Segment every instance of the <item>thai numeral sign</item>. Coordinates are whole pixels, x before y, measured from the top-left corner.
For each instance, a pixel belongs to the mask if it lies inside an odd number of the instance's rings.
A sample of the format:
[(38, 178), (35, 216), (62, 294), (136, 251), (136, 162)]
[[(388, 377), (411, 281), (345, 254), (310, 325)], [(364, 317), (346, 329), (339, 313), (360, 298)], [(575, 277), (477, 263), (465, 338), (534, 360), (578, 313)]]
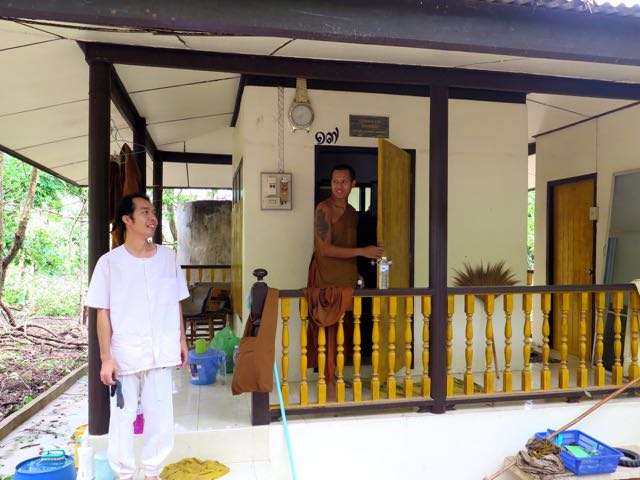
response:
[(327, 144), (333, 144), (337, 143), (339, 136), (339, 130), (337, 126), (333, 132), (317, 132), (315, 135), (315, 139), (318, 145)]

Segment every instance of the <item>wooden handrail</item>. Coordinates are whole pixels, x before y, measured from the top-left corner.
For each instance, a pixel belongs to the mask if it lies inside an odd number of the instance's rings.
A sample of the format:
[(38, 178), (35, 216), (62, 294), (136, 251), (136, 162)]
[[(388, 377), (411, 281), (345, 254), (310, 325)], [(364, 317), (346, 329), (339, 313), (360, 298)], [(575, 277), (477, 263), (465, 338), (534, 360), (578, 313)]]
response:
[(196, 269), (199, 268), (207, 268), (226, 269), (230, 269), (232, 265), (181, 265), (181, 268), (185, 269), (188, 268)]
[[(552, 285), (530, 286), (503, 286), (469, 287), (450, 287), (446, 290), (448, 295), (460, 295), (471, 294), (476, 295), (499, 294), (546, 293), (587, 292), (598, 292), (631, 291), (636, 290), (634, 284), (598, 284), (576, 285)], [(354, 296), (361, 297), (382, 296), (380, 297), (397, 296), (417, 296), (432, 295), (434, 290), (430, 288), (404, 288), (378, 289), (365, 288), (354, 290)], [(304, 296), (303, 289), (284, 289), (279, 291), (279, 298), (296, 298)]]

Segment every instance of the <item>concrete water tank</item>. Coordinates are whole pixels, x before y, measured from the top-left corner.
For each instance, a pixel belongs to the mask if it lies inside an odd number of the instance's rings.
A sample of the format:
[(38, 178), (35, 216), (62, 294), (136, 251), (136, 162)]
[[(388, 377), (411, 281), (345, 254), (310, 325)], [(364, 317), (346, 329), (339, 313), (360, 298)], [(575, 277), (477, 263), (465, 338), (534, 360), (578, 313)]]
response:
[(231, 201), (199, 200), (178, 205), (176, 218), (178, 234), (178, 262), (182, 265), (230, 265), (231, 261)]

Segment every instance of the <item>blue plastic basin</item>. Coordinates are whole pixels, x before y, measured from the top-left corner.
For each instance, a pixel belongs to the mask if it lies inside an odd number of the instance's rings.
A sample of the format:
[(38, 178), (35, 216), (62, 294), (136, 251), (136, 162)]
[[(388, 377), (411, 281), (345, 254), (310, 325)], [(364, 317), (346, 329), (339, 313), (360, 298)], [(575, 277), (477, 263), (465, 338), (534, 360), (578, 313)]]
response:
[(16, 471), (14, 476), (14, 480), (76, 480), (76, 473), (74, 467), (74, 458), (68, 455), (64, 455), (59, 458), (54, 459), (42, 457), (37, 457), (26, 460), (20, 463), (16, 467)]

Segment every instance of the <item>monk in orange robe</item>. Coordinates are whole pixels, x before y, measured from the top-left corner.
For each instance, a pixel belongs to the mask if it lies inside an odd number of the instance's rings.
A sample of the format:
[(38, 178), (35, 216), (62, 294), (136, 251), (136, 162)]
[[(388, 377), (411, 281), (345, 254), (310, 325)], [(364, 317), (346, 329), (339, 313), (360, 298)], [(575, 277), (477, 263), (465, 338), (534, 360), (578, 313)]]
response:
[[(357, 247), (357, 233), (358, 215), (356, 211), (348, 202), (349, 195), (356, 182), (353, 167), (346, 165), (338, 165), (332, 169), (331, 186), (331, 196), (317, 205), (315, 212), (314, 233), (314, 253), (309, 267), (308, 286), (318, 288), (336, 287), (355, 288), (359, 276), (357, 269), (357, 257), (361, 256), (372, 259), (380, 258), (383, 253), (382, 247), (373, 246)], [(326, 329), (327, 349), (327, 363), (326, 380), (329, 384), (334, 381), (337, 323)], [(308, 367), (317, 369), (317, 342), (318, 326), (310, 320), (308, 331)], [(345, 312), (345, 352), (350, 351), (352, 344), (349, 333), (353, 328), (351, 312)]]

